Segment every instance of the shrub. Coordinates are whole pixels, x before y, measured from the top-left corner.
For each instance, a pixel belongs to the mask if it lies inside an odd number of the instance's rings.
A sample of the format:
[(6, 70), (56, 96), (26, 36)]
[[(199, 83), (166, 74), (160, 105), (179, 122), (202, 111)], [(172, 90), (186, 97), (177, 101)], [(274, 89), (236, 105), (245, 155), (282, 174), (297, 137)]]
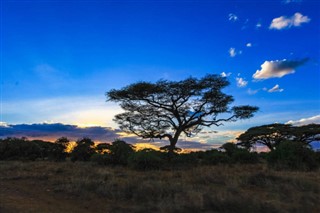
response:
[(92, 155), (90, 159), (91, 161), (96, 163), (100, 165), (106, 165), (110, 164), (111, 160), (110, 155), (106, 153), (100, 154), (102, 153), (96, 153)]
[(309, 148), (301, 142), (289, 141), (284, 141), (276, 147), (276, 149), (270, 152), (267, 157), (267, 161), (269, 166), (276, 169), (283, 170), (281, 169), (288, 170), (301, 170), (305, 171), (314, 170), (318, 168), (318, 164), (316, 158), (316, 154)]
[(253, 152), (249, 152), (248, 150), (244, 149), (237, 149), (232, 155), (232, 160), (237, 163), (248, 164), (252, 164), (257, 163), (259, 162), (259, 158), (257, 153)]
[(65, 151), (65, 147), (64, 145), (55, 143), (56, 144), (51, 144), (51, 145), (48, 150), (48, 158), (49, 160), (58, 161), (64, 161), (66, 159), (67, 155), (67, 153)]
[(127, 144), (127, 143), (121, 140), (115, 140), (109, 147), (110, 163), (116, 165), (126, 165), (128, 164), (128, 160), (131, 154), (132, 155), (134, 152), (134, 146), (130, 145), (132, 144)]
[(94, 143), (91, 139), (87, 138), (83, 138), (76, 141), (77, 145), (74, 148), (71, 153), (71, 161), (89, 161), (90, 157), (95, 153), (95, 151), (93, 147)]
[(163, 163), (163, 161), (161, 158), (161, 153), (152, 149), (144, 149), (134, 153), (129, 159), (129, 165), (134, 168), (137, 169), (141, 170), (160, 169)]
[(29, 141), (24, 138), (18, 139), (20, 138), (7, 138), (0, 141), (0, 159), (3, 160), (35, 160), (38, 158), (42, 158), (43, 156), (41, 147), (37, 144), (31, 141)]
[(199, 156), (200, 158), (202, 163), (205, 164), (214, 165), (218, 164), (231, 163), (231, 159), (226, 153), (216, 150), (212, 150), (204, 152)]

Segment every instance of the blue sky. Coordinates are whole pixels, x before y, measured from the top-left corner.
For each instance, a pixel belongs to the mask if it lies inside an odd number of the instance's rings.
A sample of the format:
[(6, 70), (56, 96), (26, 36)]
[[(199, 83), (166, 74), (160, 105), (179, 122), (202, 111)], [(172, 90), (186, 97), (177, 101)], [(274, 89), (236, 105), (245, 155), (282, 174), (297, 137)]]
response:
[(1, 119), (2, 125), (57, 123), (82, 126), (97, 126), (118, 128), (111, 118), (121, 110), (116, 104), (106, 103), (105, 92), (114, 88), (120, 88), (136, 81), (149, 81), (154, 82), (160, 79), (179, 80), (192, 76), (201, 77), (208, 73), (226, 75), (232, 84), (224, 91), (234, 96), (236, 104), (247, 104), (259, 106), (260, 110), (253, 119), (228, 124), (218, 129), (210, 129), (205, 131), (218, 130), (217, 134), (203, 134), (191, 140), (205, 144), (213, 144), (232, 139), (236, 135), (250, 127), (277, 122), (285, 123), (302, 124), (313, 122), (320, 123), (320, 70), (319, 66), (320, 52), (320, 2), (297, 0), (275, 1), (113, 1), (17, 1), (3, 0), (1, 4)]

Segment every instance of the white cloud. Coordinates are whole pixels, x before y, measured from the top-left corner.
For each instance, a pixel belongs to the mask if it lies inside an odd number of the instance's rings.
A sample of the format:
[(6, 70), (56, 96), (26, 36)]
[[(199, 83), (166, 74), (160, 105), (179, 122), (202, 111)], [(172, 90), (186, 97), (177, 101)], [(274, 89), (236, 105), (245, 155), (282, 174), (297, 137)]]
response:
[(231, 47), (228, 52), (229, 52), (230, 57), (236, 57), (234, 56), (238, 55), (242, 54), (242, 50), (237, 51), (235, 48)]
[(295, 68), (302, 65), (308, 61), (307, 57), (306, 59), (304, 59), (293, 61), (288, 60), (284, 59), (285, 60), (265, 61), (261, 66), (261, 70), (257, 70), (253, 75), (254, 80), (255, 79), (262, 79), (277, 78), (275, 77), (280, 78), (286, 75), (291, 74), (295, 72)]
[(258, 93), (259, 90), (252, 90), (250, 87), (247, 91), (247, 92), (249, 95), (253, 95), (257, 93)]
[(229, 72), (227, 73), (223, 72), (220, 74), (222, 77), (228, 77), (233, 73)]
[(281, 89), (278, 84), (276, 85), (272, 88), (268, 90), (269, 93), (278, 92), (283, 92), (284, 90), (285, 89)]
[(269, 29), (274, 29), (279, 30), (288, 28), (301, 26), (301, 24), (310, 22), (311, 19), (309, 17), (305, 16), (304, 16), (300, 13), (295, 13), (293, 16), (289, 17), (283, 16), (276, 18), (273, 19), (271, 25), (270, 23)]
[(256, 28), (261, 28), (262, 26), (262, 25), (259, 21), (256, 25)]
[(252, 43), (248, 43), (247, 42), (246, 47), (252, 47)]
[(0, 127), (8, 127), (8, 124), (5, 122), (0, 122)]
[(236, 78), (238, 88), (239, 87), (243, 87), (247, 86), (248, 82), (246, 81), (242, 78)]
[(314, 123), (316, 124), (320, 124), (320, 114), (318, 115), (306, 118), (304, 118), (297, 120), (291, 120), (286, 123), (287, 124), (291, 124), (295, 126), (300, 126)]
[(235, 48), (231, 48), (230, 47), (229, 52), (230, 57), (235, 57), (236, 55), (236, 53)]
[(238, 16), (232, 13), (229, 14), (229, 19), (228, 17), (229, 21), (233, 21), (234, 22), (238, 20)]

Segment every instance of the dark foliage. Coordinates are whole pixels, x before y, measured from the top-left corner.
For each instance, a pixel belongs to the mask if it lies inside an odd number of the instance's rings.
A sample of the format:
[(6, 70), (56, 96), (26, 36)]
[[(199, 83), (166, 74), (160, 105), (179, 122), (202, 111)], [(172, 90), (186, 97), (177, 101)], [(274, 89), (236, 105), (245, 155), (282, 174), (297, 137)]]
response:
[(160, 169), (163, 165), (164, 162), (163, 161), (162, 157), (163, 153), (160, 152), (152, 149), (144, 149), (134, 153), (134, 154), (130, 156), (129, 161), (129, 165), (134, 168), (137, 169), (141, 170), (145, 170)]
[[(117, 115), (114, 120), (118, 123), (121, 129), (127, 132), (133, 133), (142, 138), (165, 138), (169, 139), (170, 143), (168, 147), (168, 152), (174, 152), (176, 145), (181, 134), (185, 134), (188, 138), (201, 131), (203, 127), (219, 126), (226, 122), (231, 122), (240, 119), (246, 119), (251, 117), (259, 108), (251, 106), (237, 106), (229, 107), (234, 100), (232, 96), (223, 93), (222, 89), (229, 85), (229, 83), (226, 78), (216, 75), (207, 75), (199, 80), (191, 77), (181, 81), (171, 81), (161, 80), (155, 83), (141, 82), (132, 84), (119, 90), (111, 90), (106, 94), (109, 101), (118, 102), (125, 112)], [(219, 117), (228, 113), (232, 115), (228, 117)]]
[(29, 160), (46, 159), (50, 160), (59, 161), (65, 160), (66, 156), (64, 149), (60, 144), (56, 144), (40, 140), (34, 140), (30, 141), (25, 138), (8, 138), (4, 139), (0, 139), (0, 160)]
[(314, 152), (307, 146), (302, 143), (294, 141), (284, 141), (274, 150), (269, 153), (267, 157), (268, 165), (273, 168), (280, 170), (299, 170), (308, 171), (317, 169), (319, 167), (319, 163), (317, 161), (317, 154)]
[(238, 145), (242, 146), (248, 149), (259, 143), (267, 146), (270, 150), (274, 150), (280, 143), (284, 141), (291, 140), (298, 141), (304, 144), (308, 144), (313, 141), (320, 140), (319, 133), (320, 135), (320, 124), (311, 124), (303, 126), (293, 126), (289, 124), (272, 124), (268, 125), (264, 125), (250, 128), (236, 139), (239, 141)]
[(94, 147), (94, 142), (89, 138), (83, 138), (76, 141), (77, 144), (72, 151), (70, 155), (71, 157), (71, 161), (89, 161), (91, 157), (95, 152)]
[(110, 157), (109, 158), (111, 164), (118, 165), (126, 165), (128, 164), (128, 160), (131, 154), (132, 155), (134, 152), (134, 146), (125, 142), (125, 141), (120, 140), (116, 140), (109, 146), (108, 151), (109, 149), (109, 153), (108, 153)]

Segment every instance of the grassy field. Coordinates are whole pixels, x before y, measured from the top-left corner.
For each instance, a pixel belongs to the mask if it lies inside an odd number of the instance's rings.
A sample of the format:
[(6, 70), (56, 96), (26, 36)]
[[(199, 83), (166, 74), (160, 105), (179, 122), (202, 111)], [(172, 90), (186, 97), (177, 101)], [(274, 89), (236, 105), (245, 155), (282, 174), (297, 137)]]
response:
[(286, 172), (269, 170), (264, 164), (250, 165), (232, 165), (204, 166), (185, 169), (154, 171), (138, 171), (121, 167), (103, 167), (88, 162), (84, 163), (78, 162), (74, 163), (68, 162), (57, 163), (53, 162), (26, 162), (0, 161), (0, 213), (39, 212), (43, 213), (52, 212), (66, 212), (70, 213), (93, 212), (320, 212), (320, 171), (314, 172)]

